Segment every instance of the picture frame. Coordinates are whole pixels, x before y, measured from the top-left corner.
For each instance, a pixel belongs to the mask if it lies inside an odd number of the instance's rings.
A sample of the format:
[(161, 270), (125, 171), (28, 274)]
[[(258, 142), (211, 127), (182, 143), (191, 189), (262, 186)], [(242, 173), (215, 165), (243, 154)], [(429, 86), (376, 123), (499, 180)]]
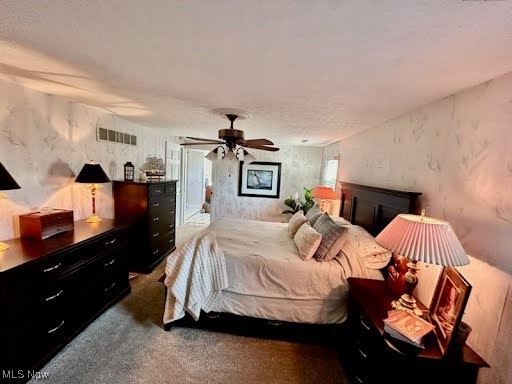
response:
[(436, 287), (429, 310), (428, 316), (429, 320), (435, 327), (434, 331), (436, 335), (441, 352), (444, 356), (449, 349), (455, 334), (456, 334), (464, 312), (472, 287), (466, 279), (453, 267), (444, 267)]
[(281, 171), (281, 163), (275, 162), (259, 162), (255, 161), (247, 164), (241, 161), (240, 164), (238, 196), (270, 198), (280, 198)]

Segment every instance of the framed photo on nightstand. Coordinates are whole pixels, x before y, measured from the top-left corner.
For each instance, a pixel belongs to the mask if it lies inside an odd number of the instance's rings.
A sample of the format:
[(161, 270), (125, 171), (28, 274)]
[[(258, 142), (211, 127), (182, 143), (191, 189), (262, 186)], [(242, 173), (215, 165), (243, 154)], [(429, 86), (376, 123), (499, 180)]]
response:
[(438, 281), (429, 311), (428, 317), (431, 323), (435, 326), (434, 330), (442, 353), (445, 354), (449, 347), (454, 335), (456, 333), (462, 318), (472, 287), (454, 267), (445, 267)]

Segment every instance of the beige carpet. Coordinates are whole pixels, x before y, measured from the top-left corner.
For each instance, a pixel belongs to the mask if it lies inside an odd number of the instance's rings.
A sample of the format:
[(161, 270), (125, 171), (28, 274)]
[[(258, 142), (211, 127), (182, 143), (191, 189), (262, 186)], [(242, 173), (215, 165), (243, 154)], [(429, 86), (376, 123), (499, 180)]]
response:
[[(246, 384), (259, 383), (346, 383), (336, 350), (328, 347), (247, 337), (186, 328), (173, 328), (170, 332), (163, 331), (162, 320), (164, 297), (164, 287), (157, 280), (163, 273), (165, 261), (149, 275), (140, 275), (131, 281), (132, 293), (100, 316), (48, 363), (41, 371), (49, 373), (50, 379), (43, 382), (64, 384), (73, 383), (113, 384), (142, 383), (242, 383)], [(177, 244), (203, 229), (205, 225), (185, 225), (177, 229)], [(42, 382), (33, 380), (32, 384)]]

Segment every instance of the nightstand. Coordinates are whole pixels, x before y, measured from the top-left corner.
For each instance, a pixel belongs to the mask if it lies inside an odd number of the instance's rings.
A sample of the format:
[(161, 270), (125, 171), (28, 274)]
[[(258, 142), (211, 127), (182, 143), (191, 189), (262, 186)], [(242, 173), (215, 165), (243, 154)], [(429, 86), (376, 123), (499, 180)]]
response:
[[(466, 344), (459, 354), (448, 354), (443, 358), (433, 332), (424, 337), (425, 349), (418, 349), (396, 340), (384, 333), (384, 325), (383, 320), (387, 315), (387, 311), (391, 310), (391, 302), (393, 298), (384, 281), (367, 279), (349, 278), (349, 301), (347, 345), (341, 346), (341, 352), (343, 363), (352, 383), (362, 384), (390, 382), (394, 384), (403, 383), (433, 383), (437, 384), (448, 383), (475, 383), (480, 368), (490, 366)], [(424, 305), (418, 301), (418, 306), (422, 309), (426, 309)]]

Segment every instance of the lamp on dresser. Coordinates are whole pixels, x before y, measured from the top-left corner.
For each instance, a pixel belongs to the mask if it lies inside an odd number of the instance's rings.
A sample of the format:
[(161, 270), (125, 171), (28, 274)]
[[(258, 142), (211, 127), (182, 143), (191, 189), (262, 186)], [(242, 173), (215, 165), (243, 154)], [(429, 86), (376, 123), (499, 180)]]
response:
[[(0, 162), (0, 191), (3, 190), (7, 190), (20, 189), (20, 187), (14, 179)], [(0, 242), (0, 251), (4, 251), (5, 250), (9, 247), (7, 244)], [(0, 193), (0, 198), (6, 198), (6, 195)]]
[(446, 266), (460, 266), (469, 264), (469, 259), (462, 246), (449, 223), (443, 220), (432, 218), (425, 216), (425, 210), (422, 210), (421, 215), (399, 214), (382, 230), (376, 238), (378, 244), (396, 254), (407, 257), (410, 261), (407, 265), (408, 270), (405, 276), (405, 293), (397, 300), (393, 301), (393, 307), (410, 311), (420, 316), (422, 315), (412, 294), (418, 282), (417, 272), (419, 268), (416, 263), (421, 262)]
[(91, 190), (92, 202), (92, 216), (85, 220), (90, 223), (98, 222), (102, 220), (99, 216), (96, 215), (96, 206), (95, 202), (96, 192), (97, 189), (102, 188), (101, 183), (106, 183), (111, 181), (108, 177), (103, 170), (100, 165), (91, 160), (91, 163), (85, 164), (74, 182), (90, 184), (86, 187)]

